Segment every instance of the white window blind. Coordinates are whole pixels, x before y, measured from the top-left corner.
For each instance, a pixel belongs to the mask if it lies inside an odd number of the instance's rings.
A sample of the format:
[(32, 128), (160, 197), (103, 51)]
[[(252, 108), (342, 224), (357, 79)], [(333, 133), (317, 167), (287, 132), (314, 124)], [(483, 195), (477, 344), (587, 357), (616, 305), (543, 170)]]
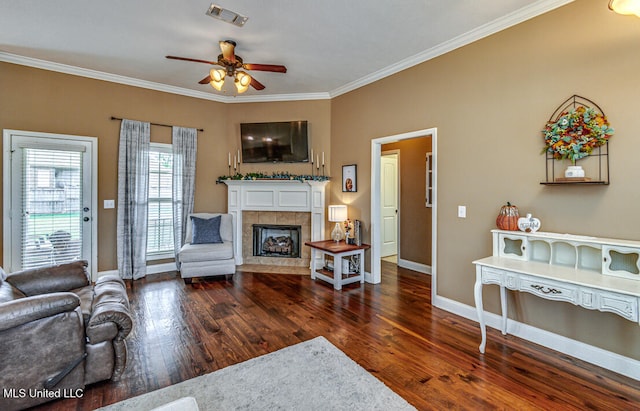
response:
[(173, 252), (172, 180), (173, 157), (171, 145), (165, 144), (152, 143), (150, 147), (149, 160), (149, 181), (148, 214), (147, 254), (149, 258), (173, 257)]
[(22, 255), (21, 267), (25, 269), (63, 263), (81, 258), (82, 242), (82, 160), (83, 152), (26, 148), (22, 148), (22, 239), (21, 243)]

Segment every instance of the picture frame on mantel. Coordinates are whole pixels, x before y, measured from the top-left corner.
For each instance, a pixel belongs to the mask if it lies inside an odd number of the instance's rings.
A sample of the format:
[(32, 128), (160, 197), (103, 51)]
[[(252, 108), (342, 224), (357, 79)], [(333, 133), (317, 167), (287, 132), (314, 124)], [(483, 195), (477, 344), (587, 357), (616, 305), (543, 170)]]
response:
[(354, 164), (350, 165), (342, 165), (342, 192), (357, 192), (357, 165)]

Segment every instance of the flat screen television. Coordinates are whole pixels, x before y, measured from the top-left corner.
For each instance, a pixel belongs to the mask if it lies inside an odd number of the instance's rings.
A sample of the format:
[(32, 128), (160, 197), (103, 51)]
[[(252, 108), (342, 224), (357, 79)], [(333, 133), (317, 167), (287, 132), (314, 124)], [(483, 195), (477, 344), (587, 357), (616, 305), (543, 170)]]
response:
[(289, 121), (287, 122), (247, 123), (241, 123), (241, 136), (242, 162), (246, 163), (309, 162), (308, 145), (308, 126), (307, 121)]

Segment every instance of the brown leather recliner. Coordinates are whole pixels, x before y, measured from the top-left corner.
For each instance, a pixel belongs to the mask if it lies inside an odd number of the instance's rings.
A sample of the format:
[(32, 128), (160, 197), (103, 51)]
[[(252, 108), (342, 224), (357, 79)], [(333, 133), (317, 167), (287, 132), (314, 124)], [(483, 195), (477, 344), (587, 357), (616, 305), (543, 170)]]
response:
[(125, 339), (132, 329), (128, 298), (124, 282), (118, 276), (103, 276), (93, 285), (88, 281), (87, 261), (77, 261), (52, 267), (34, 269), (8, 274), (4, 280), (0, 275), (0, 390), (0, 410), (13, 410), (25, 408), (54, 399), (81, 395), (85, 385), (108, 379), (117, 381), (125, 369), (127, 357)]

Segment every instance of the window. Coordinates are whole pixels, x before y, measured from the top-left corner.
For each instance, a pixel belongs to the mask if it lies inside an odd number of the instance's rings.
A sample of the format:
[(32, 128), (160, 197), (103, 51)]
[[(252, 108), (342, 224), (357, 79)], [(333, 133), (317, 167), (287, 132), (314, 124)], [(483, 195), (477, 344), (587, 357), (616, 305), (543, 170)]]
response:
[(22, 199), (20, 208), (26, 210), (22, 215), (22, 244), (20, 269), (34, 268), (63, 263), (81, 258), (83, 230), (82, 224), (83, 212), (83, 201), (80, 187), (82, 180), (83, 151), (41, 148), (21, 147), (22, 154), (21, 187)]
[(173, 257), (173, 230), (172, 177), (173, 161), (172, 146), (169, 144), (151, 143), (149, 155), (149, 179), (148, 212), (147, 255), (148, 260)]

